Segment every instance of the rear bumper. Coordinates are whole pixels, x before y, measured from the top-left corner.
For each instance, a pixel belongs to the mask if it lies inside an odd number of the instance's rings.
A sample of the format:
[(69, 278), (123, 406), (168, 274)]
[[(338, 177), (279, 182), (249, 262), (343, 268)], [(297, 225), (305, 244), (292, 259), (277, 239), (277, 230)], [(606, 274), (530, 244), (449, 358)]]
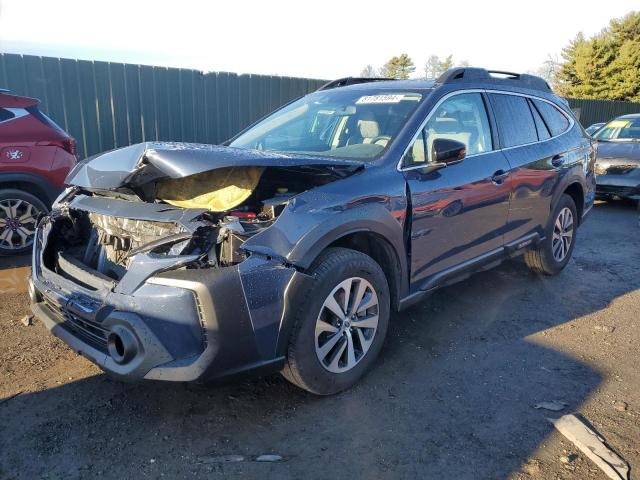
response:
[(253, 256), (237, 266), (214, 269), (184, 269), (153, 274), (131, 293), (124, 294), (104, 289), (92, 290), (48, 269), (43, 263), (43, 253), (47, 247), (47, 225), (38, 229), (34, 246), (29, 294), (33, 313), (55, 335), (77, 352), (115, 376), (133, 380), (145, 379), (175, 381), (202, 381), (265, 367), (278, 368), (282, 365), (288, 327), (285, 316), (288, 292), (294, 291), (306, 276), (273, 260)]

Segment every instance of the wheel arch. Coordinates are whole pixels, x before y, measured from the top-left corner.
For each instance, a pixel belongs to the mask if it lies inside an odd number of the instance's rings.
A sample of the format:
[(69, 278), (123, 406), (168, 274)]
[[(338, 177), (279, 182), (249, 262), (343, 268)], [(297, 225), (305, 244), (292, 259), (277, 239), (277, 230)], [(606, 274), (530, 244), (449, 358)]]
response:
[(365, 254), (371, 257), (382, 269), (388, 282), (391, 299), (391, 309), (397, 310), (400, 298), (402, 298), (403, 285), (402, 280), (405, 269), (397, 251), (389, 241), (381, 235), (375, 232), (368, 230), (358, 230), (344, 234), (325, 247), (320, 253), (331, 247), (339, 247), (348, 248)]
[(578, 218), (577, 220), (579, 226), (582, 222), (582, 218), (584, 210), (584, 190), (580, 182), (574, 181), (576, 182), (571, 183), (564, 189), (563, 193), (569, 195), (573, 200), (576, 206), (577, 214)]
[(2, 173), (0, 176), (0, 190), (13, 189), (22, 190), (37, 197), (49, 208), (59, 193), (60, 189), (55, 188), (52, 184), (45, 179), (36, 175), (25, 173)]

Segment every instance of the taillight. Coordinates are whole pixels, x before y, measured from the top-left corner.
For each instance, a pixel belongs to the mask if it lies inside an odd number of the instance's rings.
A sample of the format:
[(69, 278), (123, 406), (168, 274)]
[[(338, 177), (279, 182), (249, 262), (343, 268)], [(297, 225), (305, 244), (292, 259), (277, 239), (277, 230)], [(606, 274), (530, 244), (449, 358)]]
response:
[(76, 149), (77, 145), (76, 139), (70, 138), (68, 139), (63, 141), (64, 146), (63, 149), (67, 151), (69, 153), (73, 155), (77, 154), (76, 153)]
[(64, 150), (75, 156), (76, 152), (77, 143), (75, 139), (70, 137), (65, 139), (41, 141), (37, 143), (37, 145), (44, 146), (55, 146)]

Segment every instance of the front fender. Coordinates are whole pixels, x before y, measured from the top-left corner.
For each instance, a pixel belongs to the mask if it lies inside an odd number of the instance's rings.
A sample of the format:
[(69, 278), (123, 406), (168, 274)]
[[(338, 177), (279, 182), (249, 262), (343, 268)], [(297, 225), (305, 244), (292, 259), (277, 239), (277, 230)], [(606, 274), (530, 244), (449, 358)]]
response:
[(336, 241), (347, 235), (357, 232), (371, 232), (382, 238), (395, 252), (400, 266), (401, 279), (407, 278), (407, 255), (404, 238), (407, 208), (406, 185), (402, 176), (385, 168), (366, 168), (363, 172), (313, 189), (300, 194), (293, 198), (272, 226), (246, 241), (242, 247), (248, 251), (276, 256), (301, 269), (307, 269), (322, 251)]
[(407, 257), (403, 239), (403, 223), (394, 217), (391, 197), (380, 196), (376, 198), (362, 199), (356, 204), (340, 207), (328, 207), (316, 210), (308, 209), (303, 212), (299, 212), (295, 202), (288, 207), (270, 228), (252, 237), (243, 244), (243, 249), (283, 258), (289, 263), (304, 269), (308, 268), (316, 257), (326, 248), (338, 239), (355, 232), (372, 232), (384, 238), (394, 249), (401, 263)]

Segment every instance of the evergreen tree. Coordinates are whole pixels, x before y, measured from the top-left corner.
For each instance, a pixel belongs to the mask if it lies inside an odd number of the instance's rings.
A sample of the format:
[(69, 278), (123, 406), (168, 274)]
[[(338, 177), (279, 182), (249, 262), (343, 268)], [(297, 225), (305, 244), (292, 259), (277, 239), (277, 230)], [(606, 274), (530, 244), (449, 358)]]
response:
[(415, 72), (415, 67), (411, 58), (405, 53), (404, 53), (399, 56), (394, 56), (381, 68), (381, 75), (387, 78), (408, 79), (411, 73)]
[(633, 12), (622, 18), (612, 20), (609, 26), (596, 35), (588, 39), (581, 33), (562, 50), (563, 62), (559, 69), (557, 90), (561, 95), (569, 97), (615, 100), (640, 101), (640, 12)]

